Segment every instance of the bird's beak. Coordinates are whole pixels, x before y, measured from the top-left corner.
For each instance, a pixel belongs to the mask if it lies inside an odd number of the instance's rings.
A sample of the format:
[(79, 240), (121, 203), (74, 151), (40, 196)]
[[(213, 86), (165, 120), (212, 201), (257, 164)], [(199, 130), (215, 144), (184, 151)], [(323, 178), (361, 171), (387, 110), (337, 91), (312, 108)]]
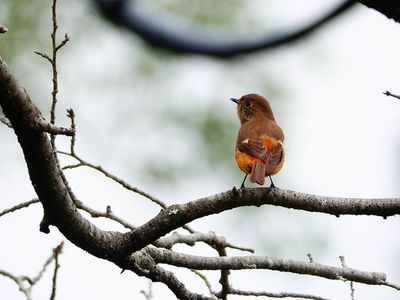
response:
[(231, 98), (229, 99), (237, 104), (239, 104), (239, 99), (233, 98)]

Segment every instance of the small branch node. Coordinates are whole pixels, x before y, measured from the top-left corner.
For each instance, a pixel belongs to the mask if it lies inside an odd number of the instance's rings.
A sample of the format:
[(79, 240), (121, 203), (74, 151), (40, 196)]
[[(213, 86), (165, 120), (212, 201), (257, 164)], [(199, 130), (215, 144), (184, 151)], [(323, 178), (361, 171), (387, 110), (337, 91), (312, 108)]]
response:
[(35, 126), (38, 130), (49, 133), (53, 135), (59, 135), (74, 136), (75, 134), (75, 129), (73, 128), (69, 128), (59, 127), (50, 123), (49, 123), (42, 119), (42, 120), (38, 122)]
[(0, 34), (6, 33), (8, 30), (8, 28), (2, 25), (0, 25)]
[(396, 95), (391, 93), (390, 91), (385, 91), (387, 92), (383, 92), (384, 95), (399, 99), (400, 99), (400, 95)]
[(70, 39), (67, 33), (66, 33), (63, 40), (62, 41), (56, 48), (55, 50), (56, 52), (62, 48), (64, 46), (65, 46)]
[(342, 267), (344, 268), (348, 268), (345, 261), (345, 257), (342, 255), (340, 256), (339, 257), (339, 258), (341, 262)]

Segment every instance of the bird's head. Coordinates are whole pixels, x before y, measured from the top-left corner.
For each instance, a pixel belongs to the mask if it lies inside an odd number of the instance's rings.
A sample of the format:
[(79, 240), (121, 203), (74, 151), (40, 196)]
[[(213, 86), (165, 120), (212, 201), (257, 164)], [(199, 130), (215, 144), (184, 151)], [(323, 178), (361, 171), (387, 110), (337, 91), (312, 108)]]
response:
[(243, 123), (255, 117), (267, 118), (275, 121), (271, 108), (268, 101), (263, 97), (257, 94), (248, 94), (243, 96), (239, 99), (234, 98), (230, 98), (233, 102), (237, 103), (237, 110), (240, 121)]

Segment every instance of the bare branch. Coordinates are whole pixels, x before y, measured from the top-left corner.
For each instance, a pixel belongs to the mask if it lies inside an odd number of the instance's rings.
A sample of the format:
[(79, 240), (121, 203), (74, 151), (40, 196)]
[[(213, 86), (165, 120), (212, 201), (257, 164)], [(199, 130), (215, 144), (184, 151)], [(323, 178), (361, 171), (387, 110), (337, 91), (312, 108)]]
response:
[(399, 99), (400, 99), (400, 95), (396, 95), (391, 93), (392, 92), (387, 91), (382, 93), (384, 94), (384, 95), (393, 97)]
[(213, 298), (207, 297), (194, 293), (187, 289), (181, 281), (171, 272), (161, 267), (155, 263), (151, 256), (144, 251), (138, 251), (129, 256), (126, 262), (126, 266), (133, 270), (134, 272), (140, 276), (144, 276), (150, 279), (154, 282), (161, 282), (168, 286), (168, 287), (175, 295), (179, 299), (204, 300), (214, 300)]
[(171, 249), (175, 244), (182, 243), (186, 244), (190, 246), (194, 246), (196, 242), (204, 242), (210, 245), (216, 245), (223, 248), (231, 248), (243, 251), (254, 253), (254, 249), (236, 246), (229, 243), (222, 237), (217, 235), (213, 232), (204, 233), (200, 232), (196, 232), (192, 234), (186, 235), (180, 234), (175, 232), (170, 236), (162, 238), (157, 240), (157, 247), (162, 247), (167, 249)]
[(158, 199), (141, 190), (138, 188), (131, 185), (125, 181), (105, 170), (102, 166), (98, 165), (97, 166), (84, 160), (75, 154), (73, 154), (66, 152), (62, 151), (58, 151), (58, 153), (65, 155), (70, 156), (78, 160), (80, 164), (66, 166), (62, 168), (65, 169), (70, 169), (82, 166), (85, 166), (96, 170), (100, 172), (106, 176), (119, 184), (125, 188), (133, 192), (143, 196), (147, 198), (158, 205), (163, 208), (166, 208), (167, 206), (165, 203)]
[(38, 55), (47, 60), (51, 64), (53, 63), (51, 58), (46, 54), (38, 51), (34, 51), (34, 53)]
[(215, 293), (212, 288), (211, 284), (208, 279), (204, 274), (197, 270), (192, 270), (194, 269), (190, 270), (199, 277), (205, 284), (209, 291), (210, 295), (215, 295)]
[[(353, 285), (353, 281), (350, 281), (350, 292), (351, 300), (354, 300), (354, 293), (355, 291)], [(340, 257), (339, 255), (339, 258), (341, 262), (342, 267), (344, 268), (348, 268), (348, 267), (345, 261), (345, 257), (341, 255)]]
[[(56, 8), (57, 0), (53, 0), (52, 9), (52, 18), (53, 30), (51, 34), (52, 48), (52, 58), (51, 62), (53, 74), (52, 83), (53, 81), (52, 101), (50, 113), (50, 123), (54, 125), (55, 123), (55, 110), (57, 102), (58, 84), (57, 58), (57, 47), (56, 36), (58, 27), (57, 20), (57, 12)], [(54, 148), (55, 135), (51, 135), (51, 139), (53, 147)]]
[(183, 204), (173, 205), (164, 210), (160, 211), (158, 215), (137, 229), (129, 233), (132, 244), (132, 252), (140, 249), (153, 241), (178, 228), (196, 219), (213, 214), (217, 214), (237, 207), (246, 206), (259, 206), (267, 204), (308, 211), (321, 212), (337, 216), (342, 214), (361, 215), (370, 215), (387, 216), (400, 214), (400, 198), (374, 199), (338, 198), (332, 197), (318, 196), (274, 188), (260, 188), (244, 189), (238, 190), (235, 188), (232, 190)]
[(384, 285), (395, 289), (400, 291), (400, 285), (394, 284), (395, 283), (386, 282), (382, 282), (382, 285)]
[(66, 33), (63, 40), (62, 41), (56, 48), (55, 50), (56, 52), (62, 48), (62, 47), (66, 45), (66, 44), (69, 40), (70, 39), (67, 33)]
[[(75, 131), (76, 131), (75, 116), (74, 110), (71, 108), (69, 109), (67, 109), (67, 117), (70, 118), (71, 122), (71, 129)], [(76, 134), (74, 134), (71, 139), (70, 147), (70, 151), (71, 155), (75, 156), (75, 150)]]
[(2, 270), (0, 270), (0, 275), (4, 276), (10, 279), (15, 282), (18, 286), (19, 290), (25, 295), (27, 300), (31, 300), (31, 286), (26, 286), (24, 283), (24, 278), (20, 277), (18, 277), (6, 271)]
[(240, 290), (231, 288), (229, 292), (229, 294), (231, 294), (243, 296), (254, 296), (258, 297), (263, 296), (273, 298), (298, 298), (305, 299), (324, 300), (329, 300), (329, 299), (318, 296), (307, 294), (296, 293), (284, 292), (277, 293), (265, 292), (245, 291)]
[[(217, 296), (217, 297), (223, 300), (227, 300), (227, 297), (229, 293), (230, 287), (229, 279), (230, 271), (229, 269), (221, 269), (221, 273), (220, 277), (219, 282), (221, 285), (221, 291), (215, 295)], [(218, 253), (220, 257), (227, 257), (226, 249), (222, 247), (221, 246), (218, 250)]]
[(41, 131), (49, 133), (52, 135), (60, 135), (73, 136), (75, 135), (75, 131), (73, 128), (69, 128), (59, 127), (47, 122), (46, 121), (42, 119), (42, 121), (40, 122), (35, 123), (36, 128)]
[(152, 282), (153, 281), (149, 280), (148, 285), (148, 289), (147, 291), (143, 290), (140, 291), (141, 294), (143, 294), (146, 300), (151, 300), (153, 298), (152, 287)]
[(0, 213), (0, 217), (1, 217), (6, 214), (13, 212), (20, 209), (25, 208), (33, 204), (38, 203), (41, 201), (38, 199), (32, 199), (32, 200), (25, 202), (21, 203), (10, 208), (6, 209), (1, 212)]
[(100, 217), (109, 219), (117, 222), (123, 226), (128, 229), (133, 230), (137, 227), (130, 224), (121, 218), (114, 214), (112, 210), (111, 211), (111, 206), (107, 206), (106, 211), (107, 212), (103, 212), (97, 211), (89, 207), (80, 201), (76, 203), (77, 208), (78, 208), (87, 212), (94, 218), (100, 218)]
[(184, 254), (164, 249), (158, 249), (151, 247), (146, 247), (146, 252), (150, 254), (155, 262), (193, 269), (202, 270), (232, 270), (255, 269), (264, 269), (301, 274), (306, 274), (334, 280), (346, 280), (374, 285), (387, 285), (386, 277), (385, 273), (363, 271), (351, 268), (343, 268), (325, 265), (317, 263), (313, 263), (298, 261), (290, 259), (287, 260), (261, 256), (242, 256), (220, 257), (207, 257)]
[[(61, 252), (63, 245), (62, 241), (57, 247), (53, 249), (53, 253), (46, 261), (43, 265), (42, 268), (37, 275), (33, 278), (26, 276), (16, 276), (6, 271), (0, 270), (0, 275), (7, 277), (14, 281), (18, 286), (20, 291), (26, 296), (27, 300), (31, 300), (31, 292), (33, 287), (42, 277), (47, 268), (53, 260), (56, 260), (56, 268), (58, 269), (57, 264), (58, 266), (57, 260), (58, 256)], [(55, 291), (54, 279), (55, 280), (53, 276), (53, 287)], [(55, 298), (50, 298), (53, 300)], [(55, 269), (55, 273), (57, 272)]]
[(47, 268), (57, 256), (61, 253), (63, 246), (63, 242), (60, 243), (60, 244), (53, 249), (53, 253), (52, 254), (46, 261), (43, 265), (42, 268), (36, 276), (30, 279), (29, 280), (29, 281), (31, 285), (35, 285), (42, 277)]
[(59, 255), (61, 254), (63, 246), (64, 245), (62, 241), (54, 250), (53, 248), (53, 255), (55, 262), (54, 271), (52, 281), (52, 288), (51, 293), (50, 300), (55, 300), (56, 291), (57, 277), (58, 271), (60, 266), (58, 261), (59, 259)]

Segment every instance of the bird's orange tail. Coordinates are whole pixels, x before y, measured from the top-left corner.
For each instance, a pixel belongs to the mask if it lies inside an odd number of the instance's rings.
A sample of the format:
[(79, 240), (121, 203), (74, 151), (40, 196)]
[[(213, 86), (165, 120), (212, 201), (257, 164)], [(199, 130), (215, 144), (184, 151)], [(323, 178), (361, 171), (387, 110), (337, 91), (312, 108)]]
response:
[(266, 165), (264, 162), (258, 159), (255, 159), (253, 163), (252, 170), (250, 176), (250, 181), (254, 183), (259, 183), (257, 184), (262, 185), (265, 183)]

